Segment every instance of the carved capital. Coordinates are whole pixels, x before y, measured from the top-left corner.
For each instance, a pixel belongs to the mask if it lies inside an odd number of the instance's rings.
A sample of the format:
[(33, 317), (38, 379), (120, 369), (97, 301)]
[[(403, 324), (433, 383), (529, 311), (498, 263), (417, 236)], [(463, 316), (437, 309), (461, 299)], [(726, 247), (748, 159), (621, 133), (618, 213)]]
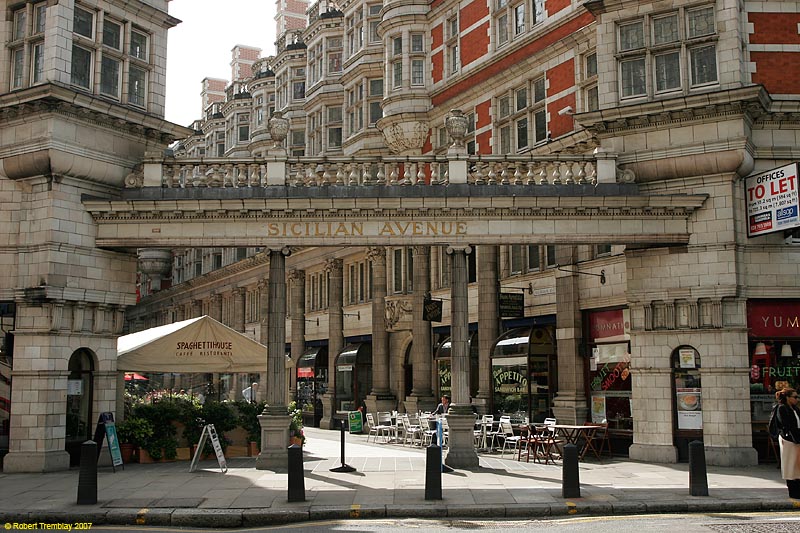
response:
[(375, 264), (381, 264), (385, 265), (386, 261), (386, 251), (385, 247), (369, 247), (365, 255), (366, 259), (371, 262)]
[(412, 306), (410, 302), (406, 300), (386, 300), (385, 315), (385, 324), (387, 329), (391, 329), (402, 319), (404, 315), (412, 313)]
[(305, 280), (305, 271), (297, 269), (290, 269), (287, 274), (287, 281), (293, 284), (297, 282)]
[(326, 260), (325, 265), (325, 271), (332, 275), (336, 274), (341, 275), (343, 271), (343, 263), (341, 259), (335, 258)]

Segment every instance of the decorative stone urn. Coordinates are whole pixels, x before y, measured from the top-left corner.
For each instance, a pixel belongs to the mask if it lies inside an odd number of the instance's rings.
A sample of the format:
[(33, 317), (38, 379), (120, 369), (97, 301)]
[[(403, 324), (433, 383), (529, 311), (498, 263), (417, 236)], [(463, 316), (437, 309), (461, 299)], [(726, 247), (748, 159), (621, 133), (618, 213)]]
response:
[(277, 110), (268, 121), (268, 129), (271, 137), (274, 143), (274, 148), (281, 148), (289, 130), (289, 120), (283, 117), (283, 113)]
[(456, 147), (460, 147), (464, 146), (464, 140), (467, 130), (467, 118), (460, 109), (453, 109), (445, 116), (445, 126), (446, 130), (454, 142), (452, 146)]
[(151, 281), (151, 290), (156, 291), (161, 290), (161, 283), (162, 279), (170, 274), (172, 263), (172, 252), (168, 249), (139, 249), (138, 254), (139, 268)]

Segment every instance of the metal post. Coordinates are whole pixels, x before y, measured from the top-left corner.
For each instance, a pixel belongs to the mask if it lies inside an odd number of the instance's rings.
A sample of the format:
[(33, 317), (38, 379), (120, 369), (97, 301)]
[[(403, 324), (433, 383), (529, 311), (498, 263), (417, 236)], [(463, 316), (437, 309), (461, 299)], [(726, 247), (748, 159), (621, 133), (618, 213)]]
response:
[(341, 434), (341, 466), (334, 468), (330, 469), (330, 471), (335, 472), (353, 472), (357, 470), (355, 468), (350, 466), (345, 463), (345, 430), (346, 420), (341, 420), (341, 426), (340, 424)]
[(81, 445), (80, 466), (78, 484), (77, 505), (93, 505), (97, 503), (97, 463), (98, 455), (96, 442), (90, 440), (85, 442)]
[(295, 444), (288, 447), (288, 502), (301, 502), (305, 501), (304, 473), (303, 468), (303, 451), (302, 446)]
[(707, 473), (703, 441), (695, 441), (689, 442), (689, 474), (690, 496), (709, 496), (707, 478)]
[(581, 498), (578, 461), (578, 448), (573, 444), (568, 444), (563, 447), (562, 466), (562, 498)]
[(426, 448), (426, 467), (425, 490), (425, 500), (442, 500), (442, 470), (441, 449), (438, 445), (432, 444)]

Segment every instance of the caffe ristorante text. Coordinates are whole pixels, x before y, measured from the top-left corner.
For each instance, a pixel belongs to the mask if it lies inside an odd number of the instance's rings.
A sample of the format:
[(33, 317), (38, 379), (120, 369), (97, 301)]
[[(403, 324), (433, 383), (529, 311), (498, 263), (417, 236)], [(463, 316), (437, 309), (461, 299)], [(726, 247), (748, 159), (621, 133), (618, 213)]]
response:
[(200, 341), (182, 342), (176, 342), (176, 357), (230, 357), (232, 354), (232, 342), (227, 341)]
[(367, 235), (390, 237), (394, 236), (399, 237), (410, 236), (425, 237), (467, 235), (467, 222), (441, 221), (415, 221), (405, 222), (391, 221), (379, 223), (350, 222), (268, 222), (266, 228), (268, 237), (357, 237)]

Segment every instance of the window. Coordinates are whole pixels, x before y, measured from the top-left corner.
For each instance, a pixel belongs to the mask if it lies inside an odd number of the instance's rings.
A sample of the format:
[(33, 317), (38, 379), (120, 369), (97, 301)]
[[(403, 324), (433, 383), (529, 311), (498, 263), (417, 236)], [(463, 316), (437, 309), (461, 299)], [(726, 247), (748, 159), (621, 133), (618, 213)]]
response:
[(525, 85), (497, 97), (497, 111), (500, 141), (500, 154), (509, 154), (529, 148), (532, 142), (537, 143), (547, 139), (547, 131), (545, 101), (545, 77), (540, 77), (532, 82), (531, 86)]
[(348, 131), (349, 136), (363, 129), (363, 116), (364, 112), (363, 101), (363, 86), (360, 82), (347, 91), (347, 109)]
[(87, 89), (91, 88), (92, 53), (91, 51), (73, 44), (72, 51), (71, 83), (80, 87)]
[(409, 293), (413, 291), (413, 249), (410, 247), (402, 247), (400, 248), (395, 248), (392, 253), (392, 278), (392, 292), (396, 294), (403, 293)]
[(368, 6), (369, 37), (369, 43), (380, 43), (381, 41), (377, 31), (380, 20), (380, 13), (382, 8), (382, 4), (372, 4)]
[(238, 128), (238, 141), (241, 142), (245, 142), (249, 141), (249, 125), (245, 124), (246, 125), (239, 125)]
[(148, 54), (147, 53), (147, 43), (148, 37), (143, 33), (136, 31), (131, 31), (130, 44), (130, 55), (135, 58), (143, 61), (147, 61)]
[(346, 269), (347, 275), (346, 281), (347, 285), (348, 304), (355, 304), (368, 301), (372, 298), (371, 292), (372, 280), (371, 264), (367, 261), (361, 261), (348, 264)]
[[(715, 17), (715, 6), (706, 6), (692, 9), (683, 8), (668, 13), (644, 17), (620, 24), (618, 28), (618, 42), (620, 90), (621, 98), (648, 96), (683, 91), (687, 93), (689, 89), (718, 83)], [(593, 95), (587, 94), (587, 105), (593, 105)], [(683, 72), (688, 67), (688, 76)]]
[(424, 52), (424, 39), (422, 34), (411, 34), (411, 53), (419, 53)]
[(584, 56), (584, 75), (582, 80), (584, 104), (586, 111), (594, 111), (599, 109), (599, 95), (597, 85), (597, 56), (595, 51)]
[(44, 33), (46, 25), (46, 4), (42, 3), (34, 6), (34, 18), (33, 35)]
[(27, 13), (26, 8), (15, 11), (13, 17), (14, 22), (13, 33), (13, 40), (19, 40), (24, 38), (26, 34), (27, 28)]
[(545, 247), (546, 263), (547, 267), (554, 267), (557, 265), (556, 252), (556, 245), (548, 245)]
[(94, 17), (93, 13), (75, 6), (73, 20), (73, 31), (77, 34), (91, 39), (94, 35), (93, 29), (94, 25)]
[(309, 310), (316, 311), (324, 309), (328, 307), (328, 275), (326, 271), (319, 271), (308, 275), (307, 284), (308, 286)]
[(402, 37), (396, 37), (392, 39), (393, 45), (393, 55), (396, 56), (402, 55)]
[(411, 85), (424, 85), (424, 61), (422, 60), (415, 59), (411, 61), (412, 73)]
[(145, 70), (131, 65), (129, 68), (129, 75), (128, 79), (129, 83), (128, 90), (128, 101), (129, 103), (137, 106), (144, 107), (146, 102), (145, 102), (147, 82), (147, 74)]
[(19, 88), (23, 86), (24, 72), (24, 50), (21, 48), (12, 51), (12, 88)]
[(458, 16), (456, 15), (447, 19), (446, 24), (445, 24), (447, 35), (446, 45), (447, 49), (446, 56), (446, 65), (445, 69), (447, 74), (454, 74), (458, 73), (460, 65), (459, 48), (459, 29)]
[(305, 81), (295, 81), (292, 86), (293, 88), (292, 96), (293, 100), (300, 100), (305, 98)]
[(44, 44), (40, 42), (32, 46), (32, 53), (31, 78), (33, 84), (41, 83), (44, 79)]
[(514, 34), (517, 35), (522, 34), (525, 30), (525, 5), (526, 4), (522, 3), (514, 7)]
[(120, 77), (120, 62), (112, 58), (104, 56), (101, 62), (100, 85), (100, 93), (117, 98), (119, 97)]
[(508, 42), (509, 38), (508, 31), (508, 17), (507, 13), (502, 13), (497, 19), (497, 39), (498, 45), (502, 45)]
[(396, 61), (392, 64), (393, 80), (393, 88), (397, 89), (402, 87), (402, 61)]
[(342, 106), (331, 106), (327, 108), (327, 129), (328, 133), (327, 138), (328, 149), (336, 149), (341, 148), (342, 142)]
[(119, 50), (121, 47), (121, 25), (107, 19), (103, 23), (103, 44), (114, 49)]
[(348, 57), (353, 55), (362, 49), (363, 45), (363, 13), (360, 6), (352, 15), (346, 19), (345, 24), (346, 30), (347, 48), (346, 52)]
[(599, 245), (596, 245), (595, 256), (598, 257), (606, 256), (611, 254), (611, 245), (609, 244), (603, 244)]
[(342, 73), (342, 51), (337, 51), (335, 52), (328, 52), (328, 74)]
[(370, 125), (375, 124), (382, 116), (381, 102), (383, 97), (383, 78), (369, 79), (369, 93), (368, 97), (369, 101), (369, 121)]
[(509, 256), (509, 271), (511, 275), (515, 275), (525, 273), (535, 272), (540, 270), (539, 245), (511, 245), (508, 250)]

